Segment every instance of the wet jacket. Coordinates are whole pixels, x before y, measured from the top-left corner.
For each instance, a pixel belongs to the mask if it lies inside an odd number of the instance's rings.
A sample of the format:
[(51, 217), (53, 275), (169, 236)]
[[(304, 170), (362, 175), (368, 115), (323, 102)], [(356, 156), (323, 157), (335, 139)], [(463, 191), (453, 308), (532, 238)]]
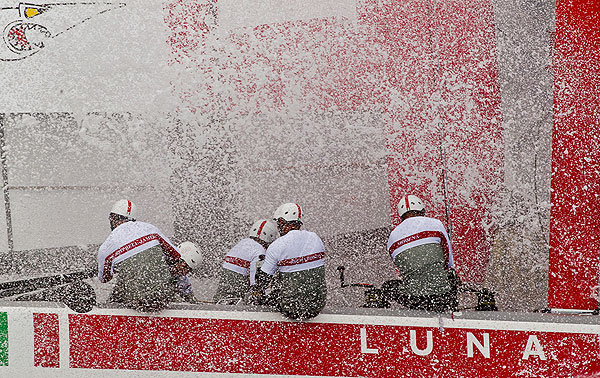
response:
[(240, 241), (233, 247), (226, 254), (220, 275), (219, 284), (217, 291), (213, 298), (215, 302), (225, 298), (244, 298), (249, 289), (250, 285), (254, 285), (258, 262), (265, 253), (265, 249), (261, 244), (250, 238), (245, 238)]
[(302, 230), (292, 230), (272, 243), (266, 251), (265, 260), (260, 270), (269, 275), (278, 274), (278, 294), (276, 306), (282, 314), (293, 319), (307, 319), (318, 315), (325, 305), (327, 291), (325, 283), (324, 264), (325, 248), (321, 240), (315, 233)]
[(412, 296), (421, 296), (442, 295), (448, 293), (451, 289), (447, 271), (454, 266), (451, 245), (445, 228), (439, 220), (433, 218), (417, 216), (406, 219), (392, 231), (388, 240), (387, 249), (403, 281), (405, 294)]
[(120, 225), (111, 232), (106, 240), (100, 247), (98, 253), (98, 277), (102, 283), (113, 280), (113, 275), (117, 273), (116, 283), (110, 301), (142, 311), (157, 311), (165, 307), (170, 301), (174, 300), (176, 290), (169, 267), (181, 258), (179, 251), (162, 233), (159, 229), (149, 223), (129, 221)]

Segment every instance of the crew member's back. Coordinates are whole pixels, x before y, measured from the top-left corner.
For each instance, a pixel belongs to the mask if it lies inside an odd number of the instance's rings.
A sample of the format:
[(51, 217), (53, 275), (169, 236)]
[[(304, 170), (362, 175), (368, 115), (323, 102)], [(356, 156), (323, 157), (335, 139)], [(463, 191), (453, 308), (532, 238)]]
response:
[(440, 312), (456, 309), (456, 289), (449, 280), (454, 266), (451, 244), (445, 228), (441, 222), (435, 218), (425, 217), (425, 206), (419, 198), (413, 195), (402, 198), (398, 205), (398, 211), (402, 221), (391, 233), (387, 245), (387, 249), (402, 280), (402, 285), (391, 294), (392, 298), (409, 308)]
[(171, 275), (170, 267), (178, 263), (181, 257), (180, 252), (162, 233), (159, 229), (148, 223), (136, 221), (133, 217), (134, 205), (129, 200), (121, 200), (116, 202), (109, 216), (111, 231), (105, 242), (100, 246), (98, 253), (98, 277), (102, 283), (109, 282), (116, 273), (116, 283), (110, 298), (111, 302), (120, 304), (126, 307), (142, 311), (159, 311), (168, 305), (174, 298), (176, 294)]
[(300, 206), (293, 203), (288, 203), (279, 207), (275, 213), (274, 218), (278, 223), (278, 227), (282, 236), (273, 242), (267, 250), (264, 263), (261, 270), (271, 277), (277, 272), (277, 280), (276, 307), (286, 317), (303, 320), (317, 316), (325, 305), (327, 291), (325, 281), (325, 273), (324, 264), (325, 248), (321, 240), (315, 232), (300, 230), (302, 224)]

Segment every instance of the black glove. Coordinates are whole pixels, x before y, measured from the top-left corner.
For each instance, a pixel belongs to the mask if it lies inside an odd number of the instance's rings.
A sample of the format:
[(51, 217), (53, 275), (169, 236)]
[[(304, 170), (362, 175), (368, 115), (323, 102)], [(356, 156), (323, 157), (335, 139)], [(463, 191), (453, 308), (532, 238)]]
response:
[(457, 292), (459, 287), (462, 286), (462, 283), (459, 276), (457, 275), (456, 271), (452, 268), (451, 268), (447, 270), (447, 274), (451, 289), (451, 292)]

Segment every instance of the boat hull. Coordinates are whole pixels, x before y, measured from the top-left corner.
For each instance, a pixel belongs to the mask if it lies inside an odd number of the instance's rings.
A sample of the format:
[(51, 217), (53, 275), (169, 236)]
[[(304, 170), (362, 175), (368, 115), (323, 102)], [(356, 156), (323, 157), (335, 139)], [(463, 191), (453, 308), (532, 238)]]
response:
[(598, 366), (600, 325), (596, 316), (472, 312), (439, 315), (413, 311), (358, 309), (324, 313), (309, 322), (288, 321), (276, 313), (257, 308), (213, 306), (191, 306), (168, 310), (158, 315), (146, 315), (127, 310), (104, 308), (80, 315), (62, 307), (37, 306), (19, 307), (0, 304), (0, 347), (0, 373), (8, 372), (17, 377), (25, 377), (43, 370), (45, 376), (76, 377), (100, 374), (104, 377), (123, 376), (123, 371), (136, 371), (139, 376), (152, 372), (152, 376), (185, 376), (192, 371), (197, 376), (247, 376), (406, 377), (500, 377), (526, 374), (530, 377), (564, 377), (591, 376)]

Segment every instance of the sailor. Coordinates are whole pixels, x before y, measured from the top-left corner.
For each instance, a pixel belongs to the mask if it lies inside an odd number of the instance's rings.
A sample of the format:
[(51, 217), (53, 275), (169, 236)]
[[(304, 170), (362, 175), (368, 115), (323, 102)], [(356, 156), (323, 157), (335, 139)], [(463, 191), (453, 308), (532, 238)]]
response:
[(217, 290), (213, 298), (216, 303), (225, 299), (242, 299), (248, 294), (250, 286), (255, 285), (256, 273), (264, 258), (266, 249), (278, 236), (278, 231), (275, 223), (269, 220), (263, 219), (255, 222), (249, 230), (248, 237), (241, 240), (229, 250), (224, 259), (219, 282)]
[(388, 297), (411, 309), (417, 309), (435, 312), (443, 312), (455, 310), (457, 306), (456, 284), (451, 282), (454, 274), (454, 265), (451, 244), (446, 230), (442, 222), (434, 218), (425, 216), (425, 206), (422, 200), (414, 195), (407, 195), (401, 199), (398, 205), (398, 212), (401, 218), (401, 223), (391, 232), (387, 244), (387, 249), (400, 276), (402, 284), (392, 288), (382, 287)]
[(183, 301), (190, 303), (196, 303), (198, 302), (194, 294), (192, 285), (189, 276), (189, 274), (200, 266), (203, 260), (202, 254), (194, 243), (189, 241), (181, 243), (178, 247), (182, 258), (170, 269), (173, 282), (177, 293)]
[(319, 314), (325, 305), (327, 291), (325, 281), (325, 270), (324, 266), (325, 248), (323, 243), (316, 233), (300, 229), (302, 225), (302, 209), (297, 203), (284, 203), (275, 212), (273, 218), (277, 223), (278, 230), (281, 236), (271, 244), (267, 250), (261, 270), (266, 276), (260, 274), (254, 293), (262, 293), (277, 272), (277, 290), (272, 293), (270, 300), (281, 313), (288, 318), (302, 320), (313, 318)]
[(158, 228), (148, 223), (136, 221), (134, 217), (135, 207), (133, 203), (126, 199), (121, 199), (115, 203), (109, 215), (110, 226), (112, 230), (105, 242), (100, 247), (98, 253), (98, 278), (103, 283), (111, 281), (116, 272), (116, 282), (109, 301), (120, 304), (126, 307), (149, 312), (160, 311), (176, 298), (175, 287), (172, 280), (170, 269), (181, 262), (181, 253)]

